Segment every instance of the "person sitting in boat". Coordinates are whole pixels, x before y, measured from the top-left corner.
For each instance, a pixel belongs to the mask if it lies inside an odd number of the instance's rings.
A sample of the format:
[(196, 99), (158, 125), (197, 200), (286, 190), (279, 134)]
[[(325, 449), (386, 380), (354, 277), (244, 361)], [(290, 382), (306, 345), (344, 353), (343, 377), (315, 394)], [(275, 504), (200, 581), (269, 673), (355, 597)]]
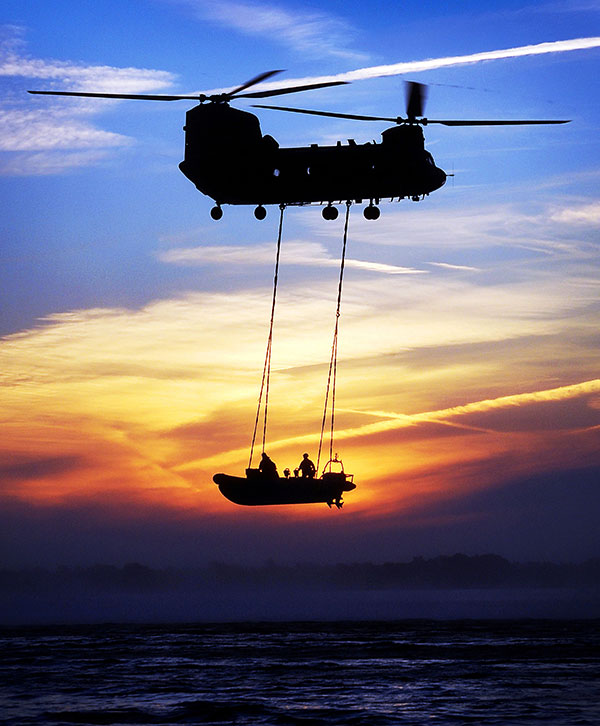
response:
[(302, 474), (302, 478), (314, 478), (316, 471), (315, 465), (309, 458), (308, 453), (304, 453), (303, 458), (298, 467)]
[(271, 460), (267, 454), (263, 452), (261, 460), (259, 464), (259, 470), (265, 477), (270, 478), (278, 478), (278, 474), (276, 464)]

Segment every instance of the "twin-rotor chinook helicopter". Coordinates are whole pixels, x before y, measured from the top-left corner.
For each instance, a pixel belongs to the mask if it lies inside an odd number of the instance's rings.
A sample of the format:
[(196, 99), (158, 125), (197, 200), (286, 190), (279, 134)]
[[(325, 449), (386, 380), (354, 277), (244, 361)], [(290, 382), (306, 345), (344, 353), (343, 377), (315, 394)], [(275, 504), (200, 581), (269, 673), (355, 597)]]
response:
[(263, 135), (256, 115), (230, 107), (230, 101), (239, 98), (262, 98), (344, 84), (340, 81), (309, 84), (271, 90), (244, 92), (248, 88), (282, 71), (273, 70), (263, 73), (231, 91), (207, 96), (100, 93), (57, 91), (28, 91), (34, 94), (164, 101), (192, 99), (199, 103), (187, 112), (185, 129), (185, 156), (179, 167), (185, 176), (193, 182), (198, 190), (217, 202), (210, 212), (213, 219), (222, 218), (222, 204), (255, 205), (254, 215), (258, 220), (266, 217), (265, 205), (305, 205), (315, 203), (325, 205), (322, 214), (325, 219), (336, 219), (339, 213), (333, 202), (368, 202), (364, 209), (365, 219), (377, 219), (380, 214), (378, 206), (381, 199), (410, 199), (417, 201), (443, 186), (446, 180), (446, 173), (435, 165), (433, 157), (425, 148), (422, 126), (434, 123), (449, 126), (485, 126), (568, 123), (566, 120), (435, 120), (423, 118), (426, 86), (413, 82), (407, 84), (406, 117), (382, 117), (340, 113), (255, 104), (260, 108), (346, 119), (393, 122), (394, 126), (383, 131), (381, 143), (358, 144), (351, 138), (346, 145), (338, 141), (336, 147), (312, 144), (308, 147), (281, 148), (271, 135)]

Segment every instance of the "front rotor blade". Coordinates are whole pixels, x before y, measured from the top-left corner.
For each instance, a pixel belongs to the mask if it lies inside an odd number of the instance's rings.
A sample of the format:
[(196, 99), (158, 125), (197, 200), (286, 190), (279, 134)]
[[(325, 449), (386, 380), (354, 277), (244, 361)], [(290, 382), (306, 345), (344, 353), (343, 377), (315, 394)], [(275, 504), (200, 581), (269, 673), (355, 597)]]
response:
[(277, 89), (266, 91), (259, 91), (242, 94), (235, 94), (234, 97), (239, 98), (263, 98), (315, 89), (347, 84), (349, 82), (341, 81), (334, 81), (329, 82), (301, 85), (287, 88)]
[(272, 70), (260, 74), (242, 85), (238, 87), (234, 90), (226, 94), (226, 95), (231, 97), (236, 95), (247, 88), (252, 86), (276, 74), (283, 72), (283, 70)]
[(424, 110), (424, 104), (426, 97), (426, 86), (420, 83), (414, 82), (407, 82), (406, 85), (407, 92), (406, 101), (406, 114), (409, 119), (415, 119), (423, 116)]
[(547, 124), (560, 124), (569, 123), (571, 120), (440, 120), (424, 119), (423, 122), (427, 124), (440, 124), (448, 126), (489, 126), (512, 125), (524, 125)]
[(399, 117), (380, 117), (342, 113), (328, 112), (294, 108), (257, 104), (253, 104), (253, 107), (263, 108), (298, 113), (321, 116), (354, 120), (379, 121), (383, 121), (397, 123), (401, 123), (407, 120)]
[(82, 92), (52, 91), (30, 91), (27, 92), (31, 94), (42, 95), (69, 96), (98, 98), (119, 99), (149, 100), (166, 101), (170, 101), (186, 99), (199, 100), (199, 95), (192, 96), (186, 95), (162, 95), (140, 94), (126, 94), (104, 93)]

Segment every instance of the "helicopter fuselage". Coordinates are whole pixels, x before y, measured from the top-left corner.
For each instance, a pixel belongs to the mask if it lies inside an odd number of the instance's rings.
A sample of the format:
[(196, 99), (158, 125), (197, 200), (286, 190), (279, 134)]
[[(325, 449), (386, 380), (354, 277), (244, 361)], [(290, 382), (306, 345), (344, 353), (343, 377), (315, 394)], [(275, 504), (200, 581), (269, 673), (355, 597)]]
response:
[(352, 140), (332, 146), (313, 145), (306, 147), (281, 148), (271, 136), (263, 136), (257, 116), (223, 104), (198, 105), (186, 113), (185, 159), (179, 165), (182, 172), (204, 194), (214, 199), (217, 204), (245, 205), (330, 203), (336, 201), (352, 201), (411, 198), (421, 198), (444, 185), (446, 178), (444, 171), (436, 166), (432, 156), (424, 147), (424, 136), (420, 126), (409, 124), (398, 125), (383, 132), (381, 143), (358, 144)]
[(185, 129), (185, 156), (179, 167), (201, 192), (217, 202), (210, 213), (214, 220), (222, 217), (221, 204), (257, 205), (254, 212), (257, 219), (265, 219), (267, 204), (298, 205), (316, 203), (325, 204), (322, 214), (325, 219), (336, 219), (338, 211), (332, 202), (370, 202), (362, 211), (366, 219), (378, 219), (378, 200), (410, 198), (416, 201), (445, 185), (446, 173), (436, 166), (432, 156), (425, 148), (422, 126), (432, 124), (459, 127), (554, 124), (568, 124), (569, 120), (484, 120), (428, 119), (423, 116), (426, 87), (418, 82), (407, 82), (406, 115), (392, 117), (332, 112), (259, 104), (255, 107), (288, 112), (365, 121), (394, 122), (394, 126), (383, 131), (381, 142), (358, 144), (353, 140), (333, 146), (311, 145), (307, 147), (283, 148), (269, 135), (263, 136), (258, 118), (253, 114), (231, 107), (229, 102), (242, 98), (260, 99), (345, 84), (339, 80), (315, 82), (251, 91), (247, 89), (282, 71), (272, 70), (260, 74), (232, 90), (208, 94), (183, 95), (34, 90), (28, 92), (33, 94), (139, 100), (172, 101), (197, 99), (199, 104), (187, 112)]

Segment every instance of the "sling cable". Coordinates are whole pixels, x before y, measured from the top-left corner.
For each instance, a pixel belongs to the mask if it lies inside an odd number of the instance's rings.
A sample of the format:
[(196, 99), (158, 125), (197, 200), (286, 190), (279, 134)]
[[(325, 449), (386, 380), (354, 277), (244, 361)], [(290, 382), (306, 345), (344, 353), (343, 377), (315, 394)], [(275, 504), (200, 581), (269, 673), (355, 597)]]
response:
[[(283, 224), (285, 205), (281, 203), (276, 252), (270, 322), (262, 376), (248, 464), (245, 478), (221, 473), (215, 474), (213, 480), (226, 498), (237, 504), (249, 506), (312, 503), (325, 502), (330, 508), (334, 503), (338, 509), (343, 506), (342, 492), (354, 490), (353, 474), (346, 474), (337, 453), (333, 455), (334, 437), (338, 339), (344, 270), (351, 202), (347, 201), (334, 330), (324, 404), (316, 468), (305, 453), (302, 464), (291, 477), (289, 469), (285, 469), (283, 477), (279, 477), (275, 463), (265, 453), (267, 433), (268, 411), (273, 335)], [(322, 475), (318, 476), (328, 415), (330, 420), (329, 439), (329, 459), (323, 468)], [(262, 446), (261, 461), (258, 468), (252, 468), (253, 455), (262, 412)]]

